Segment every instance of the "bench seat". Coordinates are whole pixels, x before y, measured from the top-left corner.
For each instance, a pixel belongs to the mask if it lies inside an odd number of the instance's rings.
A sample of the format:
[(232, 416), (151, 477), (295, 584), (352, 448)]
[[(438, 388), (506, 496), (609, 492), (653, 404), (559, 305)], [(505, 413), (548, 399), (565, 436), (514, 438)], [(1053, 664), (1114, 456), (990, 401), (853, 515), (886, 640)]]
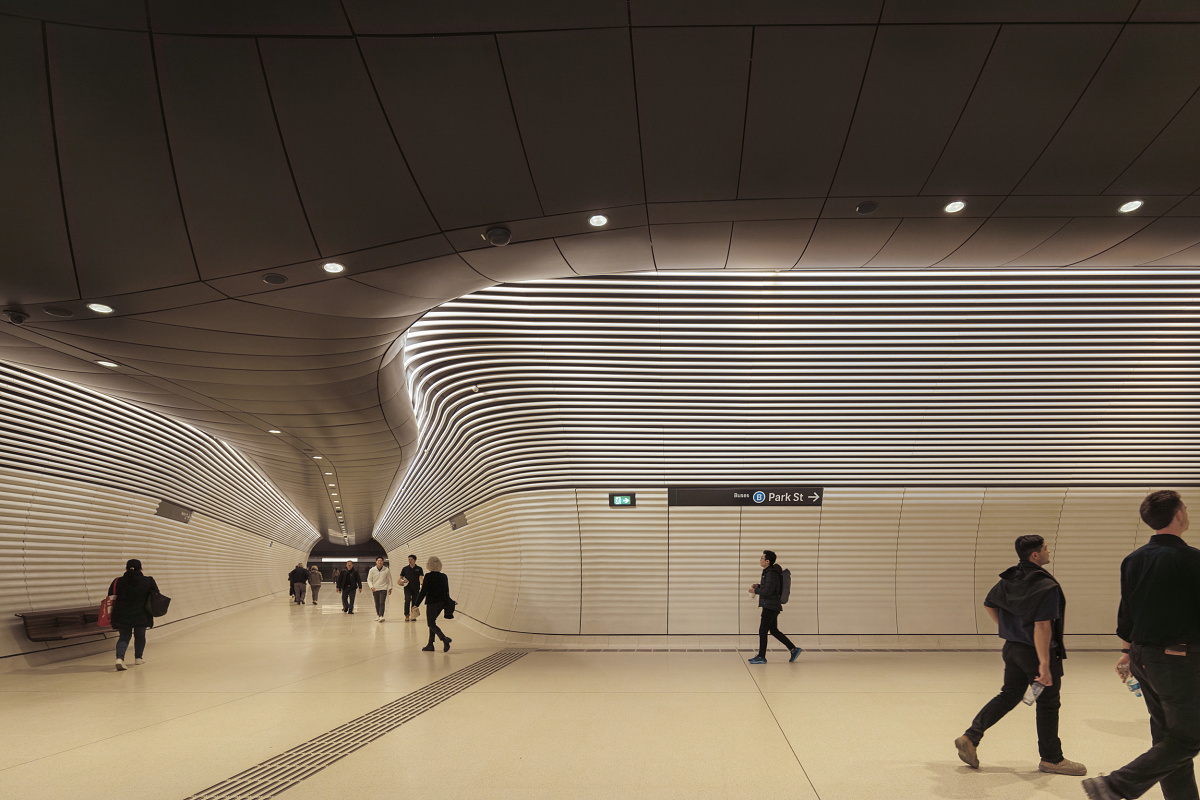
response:
[(23, 619), (26, 636), (32, 641), (54, 641), (93, 635), (102, 635), (107, 629), (98, 626), (99, 608), (94, 605), (85, 607), (19, 612), (14, 615)]

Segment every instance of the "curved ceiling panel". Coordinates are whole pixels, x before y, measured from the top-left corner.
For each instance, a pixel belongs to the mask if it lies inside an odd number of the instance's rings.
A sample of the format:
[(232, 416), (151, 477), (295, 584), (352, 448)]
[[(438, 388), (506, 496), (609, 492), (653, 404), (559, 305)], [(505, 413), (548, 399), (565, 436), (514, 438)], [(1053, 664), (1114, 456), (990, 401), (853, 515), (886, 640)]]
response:
[[(0, 331), (0, 358), (175, 416), (229, 442), (258, 466), (323, 535), (338, 535), (343, 512), (350, 538), (369, 538), (392, 488), (416, 451), (408, 396), (388, 374), (387, 349), (426, 309), (494, 283), (645, 271), (1100, 267), (1200, 268), (1200, 12), (1144, 1), (950, 4), (911, 0), (695, 2), (660, 0), (410, 2), (298, 0), (285, 4), (113, 0), (103, 5), (0, 0), (0, 152), (11, 154), (0, 171), (0, 309), (29, 317)], [(510, 231), (511, 245), (491, 248), (486, 233), (497, 226)], [(1127, 215), (1117, 208), (1134, 197), (1145, 204)], [(107, 317), (88, 309), (98, 301), (116, 310)], [(957, 214), (943, 210), (950, 199), (967, 202)]]
[(497, 286), (442, 305), (407, 331), (404, 359), (420, 428), (419, 455), (376, 535), (399, 542), (502, 492), (560, 486), (618, 487), (767, 481), (819, 485), (1136, 485), (1195, 483), (1200, 477), (1200, 275), (1190, 272), (1041, 271), (1014, 272), (904, 272), (632, 275)]
[(6, 467), (65, 477), (169, 501), (305, 552), (321, 537), (293, 505), (267, 479), (232, 447), (190, 426), (66, 382), (0, 363), (0, 457)]

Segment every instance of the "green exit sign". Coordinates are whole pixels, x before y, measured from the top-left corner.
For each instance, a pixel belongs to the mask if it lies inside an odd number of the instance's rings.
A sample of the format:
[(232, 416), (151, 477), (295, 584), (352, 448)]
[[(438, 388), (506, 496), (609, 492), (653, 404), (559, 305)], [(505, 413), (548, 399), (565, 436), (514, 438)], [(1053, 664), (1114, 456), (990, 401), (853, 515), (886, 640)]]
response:
[(636, 506), (636, 494), (627, 494), (609, 493), (609, 503), (610, 507), (632, 507)]

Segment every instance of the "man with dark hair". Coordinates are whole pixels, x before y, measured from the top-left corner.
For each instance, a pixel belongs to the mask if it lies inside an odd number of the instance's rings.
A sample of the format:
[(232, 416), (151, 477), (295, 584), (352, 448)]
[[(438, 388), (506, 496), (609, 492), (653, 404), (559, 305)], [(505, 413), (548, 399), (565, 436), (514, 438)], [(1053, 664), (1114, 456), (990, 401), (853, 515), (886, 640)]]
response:
[(404, 605), (405, 621), (416, 620), (419, 615), (419, 607), (416, 603), (424, 573), (423, 569), (417, 565), (416, 556), (409, 554), (408, 559), (408, 564), (400, 570), (400, 584), (403, 588), (404, 594)]
[(1148, 543), (1128, 555), (1121, 564), (1121, 593), (1117, 629), (1124, 648), (1115, 668), (1123, 680), (1131, 673), (1139, 682), (1151, 719), (1152, 747), (1133, 761), (1110, 774), (1085, 780), (1082, 787), (1092, 800), (1137, 799), (1157, 783), (1165, 800), (1196, 800), (1198, 793), (1193, 760), (1200, 751), (1200, 551), (1186, 544), (1181, 536), (1189, 527), (1186, 505), (1176, 491), (1162, 490), (1149, 494), (1141, 504), (1140, 517), (1154, 532)]
[(748, 660), (752, 664), (763, 664), (768, 663), (765, 658), (768, 634), (772, 635), (787, 647), (790, 652), (790, 662), (794, 662), (802, 651), (789, 640), (778, 628), (777, 621), (782, 609), (781, 597), (783, 585), (782, 570), (776, 563), (776, 554), (769, 550), (764, 550), (760, 562), (763, 572), (759, 583), (751, 584), (750, 594), (759, 596), (759, 606), (762, 610), (759, 632), (759, 647), (757, 655)]
[(339, 575), (336, 584), (336, 591), (342, 595), (343, 613), (354, 614), (354, 609), (356, 594), (362, 592), (362, 581), (353, 561), (346, 561), (346, 570)]
[(979, 763), (976, 750), (985, 732), (1020, 703), (1027, 690), (1036, 689), (1035, 683), (1042, 687), (1036, 701), (1036, 723), (1040, 756), (1039, 770), (1045, 773), (1086, 776), (1086, 766), (1064, 758), (1058, 732), (1062, 669), (1062, 661), (1066, 656), (1063, 644), (1063, 625), (1065, 597), (1058, 583), (1044, 567), (1050, 560), (1050, 551), (1041, 536), (1023, 535), (1015, 540), (1014, 547), (1020, 559), (1018, 564), (1004, 571), (983, 602), (987, 613), (997, 623), (999, 636), (1005, 640), (1002, 652), (1005, 669), (1002, 691), (981, 709), (966, 732), (955, 741), (960, 759), (969, 766), (978, 769)]

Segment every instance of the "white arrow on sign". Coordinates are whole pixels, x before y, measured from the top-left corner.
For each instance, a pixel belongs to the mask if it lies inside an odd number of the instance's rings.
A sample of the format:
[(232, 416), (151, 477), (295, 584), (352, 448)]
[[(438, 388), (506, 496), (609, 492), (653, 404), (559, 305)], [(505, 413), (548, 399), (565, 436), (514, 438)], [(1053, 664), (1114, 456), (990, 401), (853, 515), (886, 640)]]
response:
[(814, 502), (820, 499), (820, 495), (816, 493), (815, 493), (809, 497), (814, 501)]

